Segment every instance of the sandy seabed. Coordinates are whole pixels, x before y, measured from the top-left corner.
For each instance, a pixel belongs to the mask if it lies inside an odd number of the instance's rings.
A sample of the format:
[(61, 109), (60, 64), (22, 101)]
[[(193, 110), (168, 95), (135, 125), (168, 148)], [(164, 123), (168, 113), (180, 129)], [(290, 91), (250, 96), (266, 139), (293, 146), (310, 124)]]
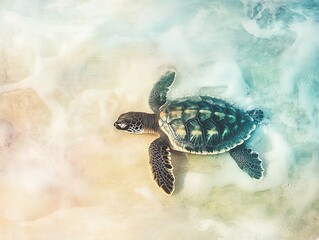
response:
[[(208, 239), (238, 239), (319, 240), (319, 46), (318, 1), (271, 1), (247, 0), (205, 1), (91, 0), (43, 1), (1, 0), (0, 6), (0, 240), (111, 239)], [(116, 131), (113, 125), (119, 114), (129, 111), (149, 112), (148, 95), (153, 85), (166, 70), (174, 67), (178, 73), (176, 81), (169, 94), (169, 98), (200, 94), (222, 97), (244, 109), (261, 108), (266, 113), (267, 121), (254, 133), (249, 145), (259, 153), (267, 172), (262, 181), (254, 181), (241, 171), (228, 154), (213, 156), (198, 156), (173, 152), (172, 156), (177, 183), (175, 195), (168, 197), (163, 194), (152, 180), (148, 159), (148, 146), (157, 137), (153, 135), (131, 135)]]

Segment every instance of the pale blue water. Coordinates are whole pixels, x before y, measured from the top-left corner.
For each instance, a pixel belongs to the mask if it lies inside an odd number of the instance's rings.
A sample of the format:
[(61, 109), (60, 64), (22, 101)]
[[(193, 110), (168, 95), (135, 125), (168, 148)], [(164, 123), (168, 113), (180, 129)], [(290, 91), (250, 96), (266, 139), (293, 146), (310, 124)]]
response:
[[(125, 0), (11, 1), (1, 0), (0, 5), (0, 190), (0, 239), (230, 239), (319, 239), (319, 17), (319, 1), (238, 1), (234, 0), (218, 1), (133, 1)], [(245, 109), (259, 108), (265, 111), (268, 120), (255, 133), (249, 145), (259, 153), (264, 162), (266, 174), (263, 180), (258, 182), (249, 178), (227, 154), (212, 157), (172, 153), (177, 180), (176, 193), (170, 197), (165, 196), (152, 180), (148, 159), (148, 146), (157, 137), (127, 135), (114, 129), (113, 124), (120, 113), (133, 110), (149, 112), (148, 95), (154, 83), (168, 68), (175, 68), (178, 74), (176, 81), (169, 94), (170, 99), (199, 93), (221, 97)]]

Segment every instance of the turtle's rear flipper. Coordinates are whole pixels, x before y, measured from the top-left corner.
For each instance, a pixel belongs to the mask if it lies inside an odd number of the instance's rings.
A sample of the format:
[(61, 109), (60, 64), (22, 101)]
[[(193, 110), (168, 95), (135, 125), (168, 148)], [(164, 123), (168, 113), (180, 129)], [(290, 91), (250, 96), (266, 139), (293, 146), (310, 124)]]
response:
[(229, 152), (231, 156), (236, 162), (241, 169), (245, 172), (252, 178), (259, 180), (263, 178), (263, 172), (264, 170), (262, 166), (262, 162), (257, 153), (253, 151), (249, 148), (242, 144), (230, 150), (230, 152)]
[(149, 148), (150, 162), (154, 179), (158, 185), (166, 194), (171, 195), (173, 192), (175, 188), (175, 178), (173, 174), (173, 167), (171, 161), (170, 153), (170, 149), (167, 144), (162, 138), (158, 138), (152, 142)]
[(264, 118), (264, 114), (262, 110), (254, 109), (246, 112), (254, 119), (254, 120), (257, 124), (261, 124)]

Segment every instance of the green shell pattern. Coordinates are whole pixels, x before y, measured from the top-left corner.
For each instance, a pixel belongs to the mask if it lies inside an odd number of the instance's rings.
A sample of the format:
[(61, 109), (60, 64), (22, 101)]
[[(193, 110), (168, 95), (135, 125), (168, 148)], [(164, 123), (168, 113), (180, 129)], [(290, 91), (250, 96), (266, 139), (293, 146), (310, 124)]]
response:
[(172, 148), (179, 151), (203, 154), (215, 154), (227, 151), (242, 143), (250, 137), (250, 133), (257, 127), (252, 117), (244, 111), (236, 108), (224, 100), (207, 96), (198, 96), (200, 97), (181, 98), (166, 102), (159, 110), (158, 117), (158, 122), (161, 129), (168, 137)]

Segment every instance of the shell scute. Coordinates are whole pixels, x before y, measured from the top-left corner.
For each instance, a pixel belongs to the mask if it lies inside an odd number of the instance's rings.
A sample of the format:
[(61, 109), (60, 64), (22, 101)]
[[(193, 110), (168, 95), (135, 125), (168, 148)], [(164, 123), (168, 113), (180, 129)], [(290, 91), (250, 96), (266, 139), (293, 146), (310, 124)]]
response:
[(229, 114), (225, 116), (225, 121), (230, 124), (234, 124), (236, 121), (236, 115)]
[(206, 107), (201, 109), (200, 109), (198, 113), (198, 117), (201, 123), (202, 123), (211, 118), (212, 112), (210, 108)]
[(170, 122), (177, 119), (181, 119), (182, 113), (184, 111), (177, 109), (173, 110), (168, 112), (168, 117), (167, 121)]
[(182, 117), (184, 121), (184, 122), (188, 122), (187, 121), (196, 117), (198, 112), (198, 108), (191, 106), (193, 107), (186, 108), (183, 112)]
[(217, 126), (216, 126), (212, 120), (208, 120), (210, 121), (206, 121), (204, 126), (207, 145), (212, 145), (212, 146), (216, 145), (220, 142), (219, 137), (219, 130)]
[(199, 146), (204, 145), (203, 133), (201, 129), (201, 126), (197, 119), (193, 119), (186, 124), (186, 128), (188, 129), (189, 135), (189, 139), (190, 143), (191, 143), (195, 146)]
[(175, 134), (175, 138), (179, 141), (185, 141), (187, 136), (187, 134), (185, 126), (182, 120), (180, 119), (178, 119), (171, 122), (170, 126), (172, 129), (172, 130)]
[(225, 113), (221, 111), (221, 112), (216, 111), (214, 112), (213, 113), (213, 119), (217, 122), (224, 120), (224, 119), (226, 115)]

